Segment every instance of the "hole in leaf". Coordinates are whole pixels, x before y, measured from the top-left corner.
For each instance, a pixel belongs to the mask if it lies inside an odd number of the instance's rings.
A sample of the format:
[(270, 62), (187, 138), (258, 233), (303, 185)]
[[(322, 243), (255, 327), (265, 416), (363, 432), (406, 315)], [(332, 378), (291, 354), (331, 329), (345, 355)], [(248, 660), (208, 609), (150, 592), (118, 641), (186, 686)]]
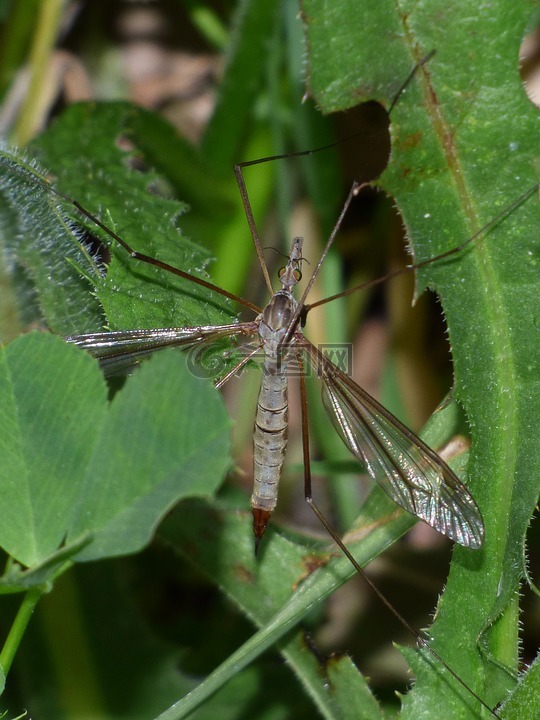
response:
[(519, 70), (526, 94), (533, 104), (540, 108), (540, 17), (536, 20), (536, 24), (525, 36), (520, 47), (519, 56)]

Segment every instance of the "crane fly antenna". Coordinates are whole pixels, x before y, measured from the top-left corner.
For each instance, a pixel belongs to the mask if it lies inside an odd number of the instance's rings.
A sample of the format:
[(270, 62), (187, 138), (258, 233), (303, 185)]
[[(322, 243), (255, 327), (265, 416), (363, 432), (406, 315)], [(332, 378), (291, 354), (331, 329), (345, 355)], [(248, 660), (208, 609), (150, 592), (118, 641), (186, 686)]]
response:
[(283, 346), (289, 341), (295, 329), (300, 317), (305, 317), (306, 312), (305, 307), (305, 301), (316, 279), (316, 278), (342, 224), (344, 218), (354, 197), (359, 193), (364, 185), (354, 181), (347, 197), (319, 260), (310, 278), (298, 303), (298, 305), (290, 321), (289, 328), (282, 341)]

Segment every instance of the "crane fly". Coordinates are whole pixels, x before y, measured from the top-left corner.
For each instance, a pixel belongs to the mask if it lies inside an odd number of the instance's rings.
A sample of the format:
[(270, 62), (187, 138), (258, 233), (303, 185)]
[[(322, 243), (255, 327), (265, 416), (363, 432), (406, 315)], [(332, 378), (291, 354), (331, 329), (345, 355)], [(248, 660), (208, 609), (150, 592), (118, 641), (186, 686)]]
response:
[[(169, 347), (185, 350), (210, 346), (228, 337), (244, 342), (244, 358), (215, 384), (220, 388), (256, 356), (262, 357), (262, 378), (254, 430), (254, 488), (251, 500), (254, 518), (253, 530), (258, 545), (277, 502), (278, 487), (287, 445), (288, 414), (287, 375), (292, 364), (304, 386), (305, 364), (321, 379), (323, 404), (338, 434), (351, 453), (364, 464), (369, 474), (397, 504), (452, 540), (465, 547), (477, 549), (483, 544), (484, 528), (480, 511), (470, 492), (441, 457), (339, 368), (304, 336), (302, 330), (310, 309), (402, 273), (422, 267), (460, 252), (502, 217), (523, 202), (536, 190), (537, 185), (502, 211), (465, 243), (435, 257), (390, 273), (384, 277), (308, 305), (306, 299), (335, 238), (350, 204), (363, 186), (354, 183), (321, 256), (300, 299), (294, 299), (293, 290), (301, 278), (303, 237), (293, 238), (286, 265), (278, 272), (282, 288), (274, 293), (241, 169), (261, 161), (280, 159), (284, 155), (238, 164), (234, 169), (259, 262), (271, 298), (267, 305), (262, 308), (209, 282), (135, 250), (122, 238), (76, 201), (56, 191), (123, 247), (132, 258), (165, 270), (233, 300), (256, 314), (252, 321), (220, 325), (98, 332), (70, 335), (65, 339), (97, 357), (106, 375), (111, 376), (125, 371), (153, 352)], [(309, 457), (305, 457), (306, 470), (306, 498), (313, 505), (310, 488)], [(302, 434), (308, 437), (305, 421)]]
[(132, 258), (184, 278), (234, 301), (255, 314), (254, 320), (220, 325), (117, 331), (70, 335), (65, 339), (97, 357), (106, 375), (111, 376), (124, 372), (155, 351), (169, 347), (187, 350), (211, 347), (226, 338), (235, 338), (244, 350), (242, 359), (215, 383), (219, 388), (257, 356), (262, 357), (262, 376), (253, 435), (254, 448), (253, 493), (251, 499), (256, 549), (262, 537), (277, 502), (278, 487), (287, 446), (288, 418), (287, 383), (290, 368), (299, 379), (301, 395), (305, 498), (335, 542), (383, 603), (426, 650), (443, 665), (466, 690), (495, 717), (499, 717), (457, 674), (414, 628), (396, 610), (368, 577), (312, 499), (305, 376), (308, 370), (313, 371), (321, 381), (323, 404), (338, 434), (351, 453), (364, 464), (369, 474), (397, 504), (462, 546), (476, 550), (483, 545), (484, 529), (481, 513), (470, 492), (441, 457), (355, 382), (304, 336), (303, 329), (311, 309), (342, 296), (457, 254), (475, 241), (477, 237), (522, 203), (537, 190), (537, 184), (499, 213), (485, 226), (462, 244), (428, 260), (406, 266), (383, 277), (309, 305), (306, 300), (352, 201), (364, 186), (354, 183), (318, 262), (299, 300), (292, 293), (302, 276), (302, 237), (293, 238), (285, 266), (279, 271), (280, 289), (275, 293), (266, 266), (243, 175), (243, 168), (261, 161), (281, 159), (286, 155), (238, 164), (234, 169), (252, 237), (270, 299), (264, 308), (167, 263), (134, 250), (124, 239), (76, 201), (50, 186), (52, 191), (69, 202), (119, 244)]
[[(257, 405), (254, 433), (253, 493), (251, 499), (254, 519), (253, 530), (258, 544), (277, 503), (278, 488), (287, 445), (288, 425), (287, 381), (289, 367), (309, 365), (321, 381), (323, 404), (337, 432), (351, 453), (363, 463), (370, 475), (396, 503), (457, 543), (475, 549), (482, 546), (484, 529), (480, 511), (469, 491), (445, 462), (419, 438), (340, 369), (303, 335), (302, 328), (311, 307), (304, 302), (336, 235), (344, 215), (361, 186), (354, 184), (328, 242), (300, 300), (294, 298), (293, 289), (301, 278), (303, 238), (293, 238), (286, 265), (279, 272), (281, 287), (277, 292), (273, 291), (257, 231), (252, 235), (271, 298), (263, 310), (204, 281), (135, 251), (117, 235), (113, 235), (133, 257), (181, 275), (239, 302), (257, 313), (255, 320), (224, 325), (102, 332), (68, 336), (67, 340), (89, 352), (98, 359), (106, 374), (113, 375), (126, 369), (154, 351), (172, 346), (187, 350), (202, 345), (207, 346), (229, 336), (246, 343), (245, 357), (216, 384), (220, 387), (258, 354), (262, 355), (262, 380)], [(239, 182), (248, 217), (252, 217), (243, 179)], [(235, 167), (237, 178), (241, 173), (240, 165)]]
[[(237, 164), (234, 171), (257, 256), (270, 299), (264, 309), (223, 289), (161, 261), (138, 252), (77, 202), (67, 198), (85, 215), (121, 245), (133, 258), (168, 271), (214, 291), (257, 313), (254, 321), (227, 325), (95, 333), (69, 336), (67, 340), (88, 351), (99, 360), (106, 373), (113, 374), (157, 350), (172, 346), (186, 349), (210, 344), (227, 337), (256, 338), (256, 346), (225, 376), (216, 383), (219, 388), (258, 353), (262, 354), (262, 374), (253, 435), (253, 528), (257, 548), (277, 503), (278, 490), (288, 439), (287, 367), (296, 364), (300, 370), (303, 416), (302, 426), (305, 475), (305, 496), (322, 522), (322, 517), (312, 498), (306, 401), (303, 366), (307, 363), (322, 382), (323, 404), (338, 434), (352, 454), (364, 464), (369, 474), (397, 504), (458, 544), (475, 549), (482, 547), (484, 527), (480, 510), (468, 490), (442, 458), (348, 376), (303, 336), (302, 329), (311, 308), (350, 293), (353, 289), (308, 306), (306, 299), (328, 253), (350, 204), (363, 186), (354, 183), (322, 254), (300, 299), (296, 300), (292, 291), (301, 277), (303, 238), (293, 238), (286, 266), (279, 271), (281, 289), (274, 293), (243, 175), (243, 168), (259, 163), (284, 158), (275, 156)], [(396, 93), (389, 114), (412, 77), (434, 55), (432, 50), (417, 63)], [(413, 267), (419, 267), (457, 252), (458, 248)], [(295, 153), (301, 157), (314, 151)]]

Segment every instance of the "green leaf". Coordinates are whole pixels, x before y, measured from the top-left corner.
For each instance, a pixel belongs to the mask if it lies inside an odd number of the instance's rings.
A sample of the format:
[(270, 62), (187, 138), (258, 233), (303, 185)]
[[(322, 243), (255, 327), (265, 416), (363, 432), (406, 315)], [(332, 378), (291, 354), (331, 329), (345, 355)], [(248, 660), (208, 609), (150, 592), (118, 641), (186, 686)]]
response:
[[(166, 519), (160, 529), (160, 536), (168, 540), (197, 568), (219, 585), (260, 629), (205, 680), (200, 686), (159, 716), (159, 720), (176, 720), (187, 716), (263, 652), (276, 643), (325, 718), (358, 717), (358, 712), (371, 708), (366, 718), (381, 717), (365, 682), (352, 663), (345, 659), (330, 662), (327, 670), (321, 667), (319, 658), (314, 655), (301, 634), (288, 637), (287, 633), (355, 572), (343, 556), (333, 557), (327, 553), (288, 539), (269, 528), (260, 559), (254, 556), (251, 523), (247, 513), (232, 512), (198, 503), (190, 503), (187, 513), (182, 507)], [(365, 562), (390, 543), (399, 524), (402, 532), (411, 524), (411, 519), (403, 513), (391, 511), (359, 551), (365, 554), (359, 559)], [(216, 547), (222, 548), (218, 557)]]
[[(307, 646), (301, 634), (287, 639), (288, 633), (320, 606), (322, 602), (354, 575), (355, 571), (348, 559), (338, 552), (323, 550), (300, 541), (283, 537), (272, 527), (268, 529), (260, 559), (254, 557), (250, 517), (244, 514), (192, 504), (187, 514), (180, 510), (167, 518), (160, 529), (160, 535), (173, 543), (174, 547), (192, 564), (220, 587), (260, 629), (192, 692), (169, 709), (159, 720), (171, 720), (187, 716), (193, 709), (206, 701), (237, 673), (276, 643), (323, 715), (329, 718), (347, 718), (359, 705), (368, 718), (375, 712), (374, 701), (364, 680), (352, 663), (329, 664), (328, 672), (333, 674), (332, 684)], [(397, 507), (380, 488), (374, 488), (355, 524), (344, 540), (360, 565), (365, 565), (380, 554), (415, 524), (415, 519)], [(437, 447), (454, 421), (455, 407), (451, 405), (435, 415), (424, 435), (428, 442)], [(224, 548), (217, 557), (215, 547)]]
[(181, 497), (209, 495), (216, 489), (228, 464), (228, 425), (222, 405), (213, 388), (189, 373), (181, 356), (167, 351), (145, 365), (107, 405), (107, 389), (96, 364), (88, 355), (52, 336), (29, 333), (2, 350), (0, 379), (3, 402), (1, 421), (2, 464), (0, 484), (3, 501), (3, 522), (0, 531), (0, 545), (21, 564), (31, 567), (46, 561), (64, 541), (69, 545), (92, 535), (93, 541), (78, 551), (77, 560), (87, 560), (135, 552), (147, 544), (159, 520)]
[[(43, 597), (17, 659), (25, 669), (25, 678), (32, 690), (27, 692), (26, 706), (31, 717), (51, 717), (68, 720), (84, 713), (97, 720), (123, 717), (132, 720), (144, 720), (152, 717), (179, 692), (188, 692), (194, 681), (177, 669), (183, 652), (166, 639), (160, 638), (144, 623), (129, 579), (119, 571), (119, 562), (80, 564), (55, 583), (54, 591)], [(10, 707), (16, 707), (12, 700)]]
[(540, 714), (540, 699), (538, 691), (540, 680), (540, 666), (539, 659), (537, 656), (533, 663), (519, 679), (519, 682), (509, 698), (502, 708), (501, 716), (506, 720), (535, 720)]
[(12, 594), (38, 587), (45, 588), (57, 574), (60, 575), (69, 565), (73, 557), (93, 539), (91, 534), (84, 535), (76, 542), (62, 546), (59, 550), (48, 555), (42, 563), (35, 565), (31, 568), (25, 569), (17, 563), (9, 563), (7, 569), (0, 578), (0, 594)]
[[(73, 106), (34, 144), (44, 165), (56, 175), (56, 184), (59, 189), (82, 204), (137, 250), (207, 279), (206, 269), (211, 253), (183, 236), (177, 226), (179, 219), (187, 210), (187, 204), (152, 193), (152, 187), (167, 192), (163, 179), (150, 168), (142, 173), (135, 168), (141, 152), (138, 148), (138, 138), (168, 132), (169, 126), (154, 115), (124, 103), (112, 103), (104, 105), (84, 104)], [(89, 232), (98, 235), (109, 246), (112, 258), (105, 275), (96, 269), (92, 276), (97, 295), (112, 329), (146, 328), (219, 324), (230, 321), (232, 314), (230, 307), (223, 297), (143, 262), (136, 263), (118, 243), (96, 228), (95, 222), (82, 218)], [(183, 153), (186, 158), (185, 144), (178, 140), (170, 146), (171, 155)], [(81, 215), (67, 205), (64, 210), (80, 223)], [(201, 172), (196, 156), (191, 153), (191, 165)], [(87, 328), (79, 327), (77, 333), (86, 332)]]
[(28, 324), (46, 318), (50, 329), (68, 334), (86, 329), (99, 329), (103, 323), (103, 313), (96, 299), (89, 294), (91, 284), (83, 278), (74, 263), (88, 276), (92, 276), (95, 270), (91, 259), (81, 251), (79, 238), (70, 227), (56, 200), (44, 185), (46, 176), (36, 162), (5, 148), (0, 148), (0, 241), (3, 253), (3, 266), (4, 286), (3, 303), (10, 302), (6, 296), (9, 284), (19, 306), (20, 324)]
[[(537, 179), (539, 113), (525, 96), (518, 69), (519, 46), (530, 19), (531, 3), (502, 0), (488, 6), (442, 3), (437, 0), (421, 3), (376, 3), (342, 2), (330, 8), (317, 0), (303, 2), (311, 51), (309, 81), (315, 100), (326, 112), (347, 107), (361, 100), (376, 97), (388, 106), (411, 68), (433, 48), (437, 54), (418, 71), (393, 110), (390, 118), (393, 146), (390, 163), (379, 184), (396, 198), (416, 261), (425, 260), (465, 242), (501, 212), (498, 223), (462, 252), (425, 268), (418, 274), (419, 287), (432, 286), (440, 297), (448, 325), (456, 375), (456, 396), (465, 409), (474, 439), (467, 480), (483, 512), (486, 526), (486, 543), (477, 554), (457, 548), (448, 584), (430, 633), (435, 648), (446, 661), (491, 706), (503, 699), (517, 669), (517, 610), (515, 599), (523, 569), (525, 531), (539, 495), (539, 457), (536, 433), (540, 418), (538, 353), (531, 352), (531, 339), (537, 336), (533, 307), (537, 307), (537, 271), (533, 245), (540, 218), (540, 207), (534, 196), (518, 207), (510, 207)], [(467, 691), (451, 682), (438, 682), (433, 672), (424, 671), (406, 700), (402, 717), (436, 716), (470, 717), (470, 712), (481, 712)]]
[[(52, 329), (65, 335), (100, 330), (104, 323), (104, 310), (112, 327), (116, 328), (173, 326), (220, 323), (231, 320), (231, 310), (220, 295), (210, 299), (207, 289), (203, 293), (191, 283), (183, 282), (167, 273), (165, 283), (162, 272), (140, 262), (133, 273), (133, 262), (123, 249), (112, 243), (113, 260), (105, 276), (99, 261), (81, 247), (81, 236), (74, 228), (73, 222), (81, 223), (81, 216), (70, 203), (60, 202), (47, 187), (44, 172), (21, 156), (7, 150), (0, 154), (0, 188), (4, 205), (0, 216), (5, 255), (23, 268), (31, 285), (22, 284), (26, 300), (36, 297), (40, 312)], [(149, 190), (157, 175), (137, 173), (126, 166), (129, 156), (115, 146), (115, 137), (129, 113), (123, 103), (115, 106), (75, 106), (40, 142), (49, 149), (40, 153), (49, 170), (56, 168), (59, 189), (71, 194), (95, 213), (104, 207), (103, 218), (117, 233), (132, 239), (136, 247), (202, 276), (210, 254), (180, 235), (175, 226), (175, 219), (186, 206), (149, 194)], [(79, 156), (83, 161), (84, 139), (89, 141), (88, 156), (82, 166), (62, 165), (57, 154), (57, 143), (67, 150), (69, 158), (79, 145)], [(111, 238), (86, 217), (89, 232), (110, 243)], [(22, 319), (27, 322), (36, 319), (36, 310), (24, 313)], [(148, 279), (145, 293), (141, 293), (140, 282)], [(97, 182), (95, 177), (106, 177), (109, 181)], [(100, 142), (92, 145), (93, 137), (100, 137)], [(15, 282), (21, 287), (21, 278), (15, 277)], [(88, 292), (94, 286), (96, 298)]]
[(101, 423), (106, 401), (106, 389), (96, 366), (84, 355), (65, 348), (61, 340), (48, 335), (30, 334), (21, 337), (1, 351), (0, 372), (2, 402), (1, 431), (3, 522), (0, 531), (0, 545), (19, 562), (29, 567), (42, 562), (61, 545), (66, 535), (67, 525), (79, 488), (75, 479), (87, 463), (92, 450), (92, 442), (86, 441), (93, 436), (93, 428)]

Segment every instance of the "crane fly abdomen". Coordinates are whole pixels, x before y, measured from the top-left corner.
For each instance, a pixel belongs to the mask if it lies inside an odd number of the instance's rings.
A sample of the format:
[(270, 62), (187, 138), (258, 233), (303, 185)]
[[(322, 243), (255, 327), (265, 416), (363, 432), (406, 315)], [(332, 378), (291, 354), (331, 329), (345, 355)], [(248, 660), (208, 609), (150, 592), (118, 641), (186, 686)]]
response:
[(264, 356), (261, 385), (258, 398), (253, 437), (254, 448), (252, 505), (254, 520), (253, 528), (257, 545), (264, 533), (269, 519), (277, 503), (278, 488), (287, 445), (288, 431), (287, 359), (290, 354), (291, 343), (282, 349), (282, 344), (297, 308), (297, 303), (290, 290), (298, 280), (298, 259), (301, 255), (301, 238), (296, 238), (286, 267), (281, 274), (282, 289), (275, 294), (260, 315), (259, 336)]
[(254, 533), (258, 541), (263, 535), (269, 518), (277, 503), (278, 488), (287, 445), (288, 433), (288, 412), (287, 377), (283, 374), (271, 374), (263, 369), (263, 372), (257, 407), (253, 436), (254, 458), (253, 464), (254, 474), (251, 502), (254, 516)]

